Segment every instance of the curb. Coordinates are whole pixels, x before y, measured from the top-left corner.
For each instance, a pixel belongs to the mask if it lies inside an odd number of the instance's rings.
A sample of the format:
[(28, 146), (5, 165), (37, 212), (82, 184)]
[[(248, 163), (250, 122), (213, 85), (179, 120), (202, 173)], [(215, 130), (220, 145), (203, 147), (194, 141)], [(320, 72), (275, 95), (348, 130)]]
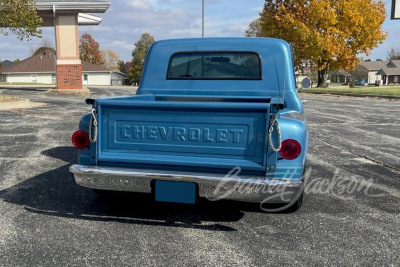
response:
[(389, 99), (400, 100), (400, 96), (382, 95), (364, 94), (343, 93), (337, 92), (333, 92), (315, 91), (303, 91), (303, 90), (298, 93), (302, 94), (300, 93), (312, 94), (316, 94), (335, 95), (341, 96), (360, 97), (379, 98), (385, 99)]

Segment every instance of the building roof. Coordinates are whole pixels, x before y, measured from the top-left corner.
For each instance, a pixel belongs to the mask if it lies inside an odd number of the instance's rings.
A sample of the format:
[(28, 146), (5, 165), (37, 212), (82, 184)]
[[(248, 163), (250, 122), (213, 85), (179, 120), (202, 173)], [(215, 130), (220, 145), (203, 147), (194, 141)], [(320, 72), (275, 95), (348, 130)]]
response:
[(376, 74), (381, 75), (400, 75), (400, 70), (398, 69), (388, 68), (384, 67), (386, 68), (383, 68)]
[(342, 75), (346, 77), (350, 77), (351, 75), (350, 73), (342, 69), (340, 69), (331, 74), (332, 75)]
[(53, 26), (53, 18), (55, 14), (65, 13), (70, 14), (78, 14), (78, 25), (99, 25), (103, 19), (100, 17), (91, 15), (85, 13), (105, 13), (108, 9), (110, 5), (110, 2), (97, 0), (86, 0), (82, 1), (76, 0), (66, 0), (68, 1), (60, 0), (56, 1), (52, 0), (34, 0), (39, 17), (40, 15), (43, 19), (43, 26)]
[(388, 63), (388, 66), (391, 62), (392, 64), (390, 65), (394, 65), (394, 67), (399, 68), (400, 68), (400, 60), (390, 60), (390, 63)]
[(93, 64), (83, 61), (82, 62), (82, 71), (85, 72), (112, 72), (112, 70), (105, 68), (105, 67)]
[(55, 64), (55, 57), (54, 52), (50, 52), (49, 50), (45, 53), (41, 53), (15, 63), (7, 67), (2, 68), (0, 71), (2, 73), (36, 73), (51, 72), (55, 72), (56, 65)]
[(378, 73), (378, 75), (400, 75), (400, 60), (391, 60), (385, 65), (387, 66), (382, 67)]
[[(54, 53), (48, 50), (43, 53), (38, 54), (21, 61), (13, 64), (7, 67), (0, 69), (0, 73), (50, 73), (55, 73), (56, 67), (56, 59)], [(82, 61), (82, 72), (109, 72), (112, 71), (102, 66), (97, 65)]]
[(370, 71), (377, 71), (381, 69), (386, 66), (389, 62), (390, 61), (364, 61), (359, 64), (365, 68)]
[(58, 13), (83, 13), (81, 12), (88, 13), (86, 12), (95, 13), (105, 13), (110, 6), (110, 2), (98, 0), (85, 0), (81, 1), (77, 0), (56, 0), (58, 1), (50, 0), (36, 0), (35, 3), (37, 9), (39, 13), (44, 13), (47, 11), (51, 11), (55, 10), (57, 14)]
[(124, 73), (118, 72), (113, 72), (113, 77), (124, 79), (128, 79), (128, 75)]

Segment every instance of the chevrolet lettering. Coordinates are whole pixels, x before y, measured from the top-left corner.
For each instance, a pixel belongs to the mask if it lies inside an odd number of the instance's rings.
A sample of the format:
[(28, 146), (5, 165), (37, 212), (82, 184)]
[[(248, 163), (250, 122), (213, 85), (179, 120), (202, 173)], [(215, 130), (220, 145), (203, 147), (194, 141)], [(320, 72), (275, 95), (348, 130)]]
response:
[(243, 138), (244, 130), (242, 129), (229, 129), (220, 127), (215, 129), (209, 128), (196, 128), (174, 127), (150, 126), (122, 124), (121, 126), (115, 128), (120, 128), (120, 140), (126, 139), (139, 140), (157, 140), (169, 142), (173, 141), (182, 142), (229, 143), (238, 143)]

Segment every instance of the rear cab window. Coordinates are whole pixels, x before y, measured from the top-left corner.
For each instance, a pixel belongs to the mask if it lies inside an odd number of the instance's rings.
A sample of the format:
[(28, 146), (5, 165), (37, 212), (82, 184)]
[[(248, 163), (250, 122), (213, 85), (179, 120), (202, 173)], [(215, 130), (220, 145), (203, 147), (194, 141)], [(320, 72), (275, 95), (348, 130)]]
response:
[(169, 61), (167, 76), (167, 79), (172, 80), (188, 79), (199, 80), (261, 80), (261, 62), (260, 57), (257, 53), (251, 52), (180, 52), (172, 55)]

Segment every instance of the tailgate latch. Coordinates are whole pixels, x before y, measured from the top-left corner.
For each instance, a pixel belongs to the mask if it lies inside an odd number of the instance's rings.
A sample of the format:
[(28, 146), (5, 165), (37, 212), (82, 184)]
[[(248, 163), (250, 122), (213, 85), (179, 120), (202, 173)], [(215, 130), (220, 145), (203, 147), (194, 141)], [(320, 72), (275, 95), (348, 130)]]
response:
[[(95, 143), (97, 141), (98, 129), (97, 114), (97, 110), (93, 108), (91, 113), (92, 113), (89, 124), (89, 139), (91, 143)], [(92, 127), (94, 127), (94, 133), (92, 137), (92, 134)]]
[[(276, 114), (271, 114), (270, 117), (270, 125), (268, 133), (268, 142), (270, 147), (274, 152), (278, 152), (281, 148), (281, 134), (278, 120)], [(276, 129), (278, 137), (278, 145), (279, 146), (275, 147), (272, 141), (272, 136), (274, 129), (274, 125), (276, 125)]]

